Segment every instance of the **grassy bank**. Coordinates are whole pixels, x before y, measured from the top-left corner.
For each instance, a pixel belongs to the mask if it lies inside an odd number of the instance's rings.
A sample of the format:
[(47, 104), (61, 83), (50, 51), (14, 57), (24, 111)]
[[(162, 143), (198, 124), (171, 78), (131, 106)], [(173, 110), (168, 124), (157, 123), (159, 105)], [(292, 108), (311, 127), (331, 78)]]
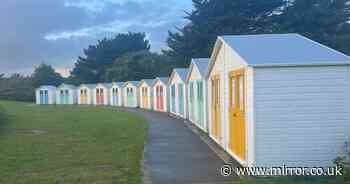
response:
[(6, 119), (0, 126), (0, 183), (33, 183), (37, 184), (58, 183), (72, 183), (76, 184), (80, 183), (84, 184), (89, 183), (125, 183), (129, 184), (136, 183), (140, 183), (140, 160), (142, 159), (143, 147), (146, 136), (147, 125), (144, 119), (133, 114), (123, 112), (119, 112), (112, 108), (100, 107), (54, 106), (38, 106), (30, 104), (4, 101), (0, 101), (0, 105), (4, 108)]

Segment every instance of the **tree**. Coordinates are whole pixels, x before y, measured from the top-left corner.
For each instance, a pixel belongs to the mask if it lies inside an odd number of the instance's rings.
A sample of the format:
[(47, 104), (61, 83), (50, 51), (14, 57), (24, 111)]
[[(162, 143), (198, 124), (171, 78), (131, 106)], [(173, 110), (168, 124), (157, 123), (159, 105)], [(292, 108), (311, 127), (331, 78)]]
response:
[(154, 53), (149, 52), (147, 49), (143, 51), (135, 52), (128, 53), (116, 59), (112, 67), (106, 70), (105, 81), (124, 81), (133, 80), (152, 79), (161, 76), (168, 76), (171, 71), (171, 64), (165, 56)]
[(56, 86), (62, 83), (63, 81), (63, 79), (59, 73), (56, 73), (54, 69), (49, 65), (42, 63), (35, 69), (33, 75), (32, 74), (33, 87), (37, 88), (38, 87), (42, 85), (52, 85)]
[(283, 13), (277, 16), (274, 16), (271, 21), (273, 26), (272, 32), (279, 33), (293, 32), (302, 34), (314, 40), (336, 49), (350, 54), (350, 26), (349, 22), (350, 18), (350, 5), (349, 0), (295, 0), (290, 6), (286, 7)]
[(96, 45), (91, 45), (86, 49), (84, 51), (85, 57), (79, 57), (71, 74), (73, 79), (74, 79), (81, 83), (91, 83), (102, 82), (104, 79), (106, 69), (112, 66), (116, 58), (121, 56), (126, 53), (132, 52), (136, 52), (142, 50), (149, 50), (150, 48), (149, 42), (146, 38), (145, 33), (132, 33), (130, 32), (125, 34), (119, 34), (111, 39), (104, 38), (103, 40), (99, 40)]
[(186, 15), (186, 19), (190, 21), (189, 23), (175, 33), (169, 31), (169, 35), (167, 42), (169, 49), (162, 52), (174, 60), (178, 60), (179, 66), (187, 66), (192, 58), (197, 57), (209, 57), (216, 38), (220, 35), (233, 34), (237, 35), (242, 34), (253, 34), (266, 32), (265, 27), (267, 21), (272, 12), (282, 6), (284, 2), (283, 0), (193, 0), (194, 10)]
[(298, 33), (343, 52), (350, 54), (350, 26), (349, 22), (350, 12), (350, 5), (349, 0), (193, 0), (194, 9), (184, 17), (190, 22), (182, 28), (178, 28), (177, 32), (170, 32), (167, 41), (169, 49), (162, 52), (177, 62), (179, 66), (187, 66), (191, 58), (198, 57), (209, 57), (215, 42), (217, 36), (224, 35), (258, 34), (271, 33)]

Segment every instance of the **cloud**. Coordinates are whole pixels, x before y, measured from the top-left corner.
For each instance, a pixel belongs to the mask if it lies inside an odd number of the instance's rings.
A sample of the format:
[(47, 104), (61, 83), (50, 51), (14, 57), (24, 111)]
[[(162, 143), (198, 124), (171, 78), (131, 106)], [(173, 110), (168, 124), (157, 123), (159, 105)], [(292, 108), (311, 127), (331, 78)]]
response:
[(134, 26), (138, 26), (148, 28), (156, 28), (164, 25), (169, 21), (163, 20), (150, 20), (146, 22), (142, 22), (138, 20), (125, 22), (120, 20), (116, 20), (109, 23), (101, 25), (93, 26), (76, 30), (72, 31), (67, 31), (55, 33), (50, 33), (46, 35), (45, 34), (45, 39), (51, 41), (55, 41), (61, 39), (73, 39), (81, 37), (97, 37), (100, 35), (111, 33), (116, 33), (127, 32), (130, 28)]
[(104, 37), (112, 37), (117, 33), (130, 31), (137, 32), (145, 32), (152, 44), (152, 49), (158, 51), (165, 46), (165, 42), (167, 35), (167, 31), (184, 24), (183, 11), (191, 9), (191, 1), (187, 0), (169, 0), (165, 1), (157, 0), (28, 0), (24, 1), (2, 0), (0, 8), (0, 33), (1, 37), (0, 46), (0, 73), (10, 73), (17, 72), (29, 74), (38, 65), (43, 61), (57, 68), (71, 68), (77, 58), (88, 45), (93, 44)]

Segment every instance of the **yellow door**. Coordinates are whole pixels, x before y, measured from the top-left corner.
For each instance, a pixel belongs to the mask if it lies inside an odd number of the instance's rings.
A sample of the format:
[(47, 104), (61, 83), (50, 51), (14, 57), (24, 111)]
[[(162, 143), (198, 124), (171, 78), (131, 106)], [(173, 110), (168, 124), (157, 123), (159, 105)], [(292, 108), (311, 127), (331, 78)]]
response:
[(220, 81), (219, 76), (214, 76), (212, 79), (212, 128), (212, 133), (214, 137), (217, 141), (221, 141), (221, 122), (220, 113), (221, 115), (220, 108)]
[(245, 129), (246, 131), (245, 124), (245, 85), (244, 70), (238, 70), (236, 71), (230, 72), (230, 80), (229, 85), (230, 93), (229, 118), (230, 122), (229, 123), (229, 147), (231, 152), (237, 156), (243, 161), (246, 159), (246, 138)]

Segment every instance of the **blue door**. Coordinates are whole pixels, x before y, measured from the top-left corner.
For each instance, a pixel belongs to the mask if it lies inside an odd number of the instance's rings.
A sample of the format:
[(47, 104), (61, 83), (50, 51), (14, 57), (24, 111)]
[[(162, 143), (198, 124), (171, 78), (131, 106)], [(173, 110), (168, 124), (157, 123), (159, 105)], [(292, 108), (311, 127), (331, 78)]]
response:
[(44, 92), (44, 104), (49, 104), (48, 99), (48, 92), (46, 89)]
[(39, 104), (44, 104), (44, 94), (42, 93), (44, 93), (41, 89), (39, 93), (40, 94), (39, 97), (40, 97)]

